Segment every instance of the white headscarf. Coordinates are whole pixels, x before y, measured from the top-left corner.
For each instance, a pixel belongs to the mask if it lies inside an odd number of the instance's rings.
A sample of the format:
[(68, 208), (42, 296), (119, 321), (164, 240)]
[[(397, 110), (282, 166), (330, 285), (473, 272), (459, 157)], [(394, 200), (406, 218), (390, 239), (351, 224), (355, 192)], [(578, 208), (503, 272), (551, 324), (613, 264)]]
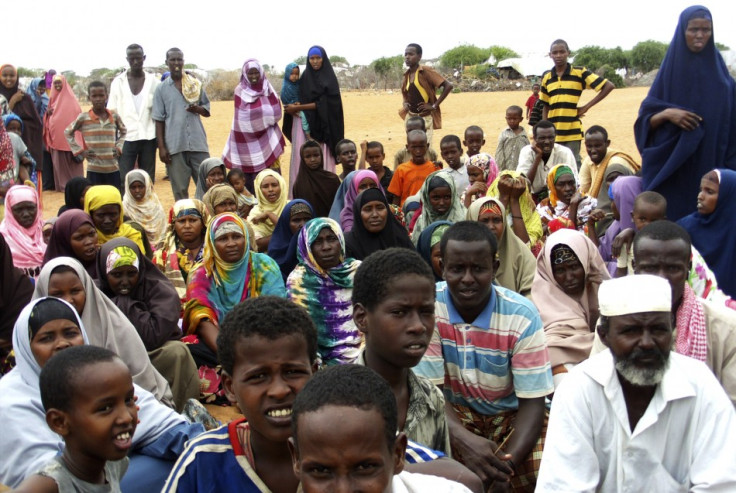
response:
[[(41, 368), (32, 354), (28, 328), (28, 319), (35, 305), (47, 297), (39, 297), (28, 304), (19, 315), (13, 331), (13, 346), (17, 366), (0, 380), (0, 422), (4, 426), (0, 438), (0, 449), (4, 455), (0, 463), (0, 483), (16, 488), (26, 476), (32, 474), (63, 450), (64, 444), (62, 438), (50, 429), (46, 423), (44, 409), (41, 402), (39, 383)], [(171, 409), (159, 403), (153, 395), (139, 386), (134, 385), (140, 420), (132, 440), (134, 448), (150, 443), (173, 427), (186, 422), (184, 418)], [(85, 344), (89, 342), (83, 323), (72, 306), (61, 300), (75, 313)]]
[(86, 294), (86, 303), (81, 318), (86, 327), (90, 327), (89, 340), (90, 344), (106, 348), (117, 354), (130, 369), (134, 382), (150, 392), (163, 403), (173, 405), (173, 397), (167, 381), (152, 365), (145, 347), (138, 333), (127, 317), (116, 306), (97, 286), (79, 261), (69, 257), (58, 257), (46, 263), (39, 274), (32, 299), (36, 299), (47, 296), (51, 273), (57, 266), (70, 266), (80, 278)]

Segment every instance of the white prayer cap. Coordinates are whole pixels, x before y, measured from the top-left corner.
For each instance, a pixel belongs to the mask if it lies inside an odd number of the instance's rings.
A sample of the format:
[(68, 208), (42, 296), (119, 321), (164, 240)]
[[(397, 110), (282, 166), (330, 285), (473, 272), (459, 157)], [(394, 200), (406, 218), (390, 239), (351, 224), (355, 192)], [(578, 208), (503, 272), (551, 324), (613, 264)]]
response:
[(631, 275), (604, 281), (599, 288), (598, 294), (600, 314), (604, 316), (616, 316), (647, 312), (670, 312), (672, 308), (671, 303), (671, 288), (669, 283), (666, 279), (652, 275), (643, 274), (639, 275)]

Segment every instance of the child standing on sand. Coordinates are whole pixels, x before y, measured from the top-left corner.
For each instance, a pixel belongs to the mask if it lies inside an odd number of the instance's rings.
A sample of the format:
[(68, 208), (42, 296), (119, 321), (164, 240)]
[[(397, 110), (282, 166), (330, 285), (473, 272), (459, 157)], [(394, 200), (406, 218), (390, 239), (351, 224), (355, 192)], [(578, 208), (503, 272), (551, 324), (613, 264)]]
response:
[(535, 83), (532, 87), (532, 94), (527, 100), (525, 104), (526, 110), (526, 117), (528, 121), (532, 111), (536, 103), (539, 99), (539, 94), (541, 87), (539, 83)]
[[(292, 185), (295, 181), (298, 174), (299, 167), (301, 160), (299, 153), (301, 147), (299, 127), (302, 129), (306, 140), (311, 140), (310, 129), (308, 122), (302, 110), (292, 114), (284, 111), (282, 127), (283, 133), (292, 144), (292, 148), (290, 161), (289, 184)], [(284, 107), (291, 104), (299, 104), (299, 86), (300, 69), (297, 63), (291, 62), (286, 67), (281, 92), (281, 100)], [(293, 197), (289, 186), (289, 198)]]
[(505, 117), (508, 127), (499, 134), (498, 144), (495, 156), (498, 167), (500, 171), (507, 170), (516, 170), (518, 163), (520, 152), (523, 147), (530, 144), (528, 137), (524, 129), (520, 124), (522, 120), (522, 108), (514, 105), (507, 108)]

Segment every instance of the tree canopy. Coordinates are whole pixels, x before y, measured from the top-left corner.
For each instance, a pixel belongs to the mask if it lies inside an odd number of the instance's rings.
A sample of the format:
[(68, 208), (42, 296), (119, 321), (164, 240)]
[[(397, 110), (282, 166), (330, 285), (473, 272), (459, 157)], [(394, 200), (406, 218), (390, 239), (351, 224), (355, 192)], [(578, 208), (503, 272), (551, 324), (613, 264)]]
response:
[(636, 44), (632, 49), (630, 60), (633, 67), (643, 72), (648, 72), (659, 67), (667, 51), (668, 45), (669, 44), (653, 40), (647, 40)]

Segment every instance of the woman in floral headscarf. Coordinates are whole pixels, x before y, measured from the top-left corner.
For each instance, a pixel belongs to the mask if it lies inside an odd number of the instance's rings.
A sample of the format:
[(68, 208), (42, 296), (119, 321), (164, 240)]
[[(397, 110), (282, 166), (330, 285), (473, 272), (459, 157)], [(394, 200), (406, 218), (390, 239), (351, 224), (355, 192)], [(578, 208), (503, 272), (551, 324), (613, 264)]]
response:
[(187, 336), (182, 340), (189, 344), (189, 348), (199, 368), (200, 379), (208, 384), (202, 388), (205, 401), (226, 403), (219, 374), (216, 369), (218, 365), (216, 343), (219, 327), (227, 313), (242, 301), (248, 298), (269, 295), (285, 297), (285, 287), (278, 264), (265, 254), (252, 252), (249, 245), (248, 232), (244, 222), (237, 214), (228, 212), (215, 216), (210, 222), (206, 231), (203, 260), (189, 276), (183, 319), (183, 329)]
[(345, 245), (343, 233), (338, 223), (330, 218), (315, 218), (306, 223), (299, 234), (297, 255), (299, 263), (287, 280), (287, 295), (292, 301), (306, 309), (317, 327), (318, 335), (318, 352), (324, 366), (351, 363), (358, 357), (363, 339), (352, 318), (352, 305), (351, 301), (354, 275), (361, 261), (345, 257)]
[(597, 205), (597, 199), (580, 193), (577, 177), (569, 166), (561, 164), (553, 167), (549, 172), (547, 178), (547, 184), (549, 192), (549, 196), (541, 201), (537, 206), (537, 211), (543, 222), (551, 233), (563, 228), (583, 230), (592, 211)]
[(195, 334), (214, 353), (216, 349), (216, 339), (218, 328), (224, 317), (235, 305), (248, 298), (264, 295), (285, 296), (284, 284), (278, 264), (265, 254), (250, 251), (247, 230), (243, 221), (235, 213), (224, 213), (213, 217), (205, 235), (204, 256), (202, 262), (190, 275), (187, 291), (188, 301), (186, 305), (183, 320), (183, 329), (188, 334)]
[(186, 301), (187, 282), (189, 275), (203, 258), (204, 248), (204, 237), (210, 216), (204, 203), (195, 199), (184, 199), (176, 202), (169, 212), (168, 217), (168, 225), (162, 246), (155, 253), (153, 261), (172, 283), (177, 291), (183, 306)]
[(228, 169), (241, 168), (246, 177), (246, 186), (253, 194), (255, 177), (263, 168), (279, 168), (279, 158), (284, 151), (285, 141), (278, 123), (283, 115), (278, 94), (267, 78), (260, 63), (254, 59), (248, 59), (243, 65), (239, 84), (235, 87), (234, 101), (235, 111), (230, 135), (223, 152), (223, 159)]

